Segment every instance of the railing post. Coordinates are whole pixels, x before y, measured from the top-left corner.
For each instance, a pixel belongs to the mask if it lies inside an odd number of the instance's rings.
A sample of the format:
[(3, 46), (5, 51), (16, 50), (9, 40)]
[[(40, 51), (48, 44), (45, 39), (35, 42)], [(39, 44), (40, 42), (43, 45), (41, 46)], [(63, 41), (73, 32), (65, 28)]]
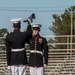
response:
[[(67, 55), (69, 52), (68, 48), (69, 50), (69, 43), (68, 45), (69, 41), (69, 35), (67, 35)], [(68, 59), (68, 54), (67, 57)]]

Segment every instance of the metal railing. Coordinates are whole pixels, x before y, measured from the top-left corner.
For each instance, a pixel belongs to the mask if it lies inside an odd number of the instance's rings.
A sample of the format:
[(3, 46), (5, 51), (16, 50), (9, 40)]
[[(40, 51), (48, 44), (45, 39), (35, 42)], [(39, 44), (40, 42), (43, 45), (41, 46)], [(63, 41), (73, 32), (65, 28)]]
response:
[[(61, 39), (65, 38), (66, 40), (66, 42), (61, 42), (63, 43), (59, 42), (48, 42), (48, 46), (56, 45), (61, 46), (62, 46), (66, 45), (66, 49), (62, 48), (63, 49), (57, 48), (58, 49), (54, 48), (49, 49), (48, 56), (48, 66), (45, 70), (45, 75), (74, 75), (75, 73), (75, 69), (74, 64), (75, 66), (75, 59), (74, 61), (75, 57), (75, 54), (74, 56), (75, 49), (72, 47), (69, 46), (72, 45), (70, 46), (75, 45), (75, 43), (74, 42), (70, 43), (70, 40), (71, 36), (69, 35), (59, 35), (57, 36), (44, 36), (45, 38), (49, 40), (49, 38), (53, 38), (51, 39), (58, 38), (63, 38)], [(1, 62), (0, 67), (0, 71), (1, 75), (11, 75), (11, 71), (8, 70), (6, 65), (7, 63), (6, 64), (6, 59), (5, 55), (6, 57), (5, 53), (6, 53), (4, 41), (5, 37), (0, 37), (0, 42), (1, 40), (0, 45), (0, 64)], [(73, 34), (72, 38), (74, 38), (75, 37)], [(29, 54), (29, 51), (27, 51), (27, 54)], [(1, 64), (3, 65), (5, 66), (1, 66)]]

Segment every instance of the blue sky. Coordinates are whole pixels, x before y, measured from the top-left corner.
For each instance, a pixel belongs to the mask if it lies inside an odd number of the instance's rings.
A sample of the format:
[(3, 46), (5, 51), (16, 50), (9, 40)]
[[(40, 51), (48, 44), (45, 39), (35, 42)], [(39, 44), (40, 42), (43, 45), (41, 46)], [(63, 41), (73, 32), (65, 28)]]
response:
[[(9, 32), (13, 31), (12, 23), (9, 21), (13, 18), (16, 18), (21, 17), (22, 19), (22, 21), (27, 18), (33, 13), (35, 13), (36, 17), (35, 21), (34, 19), (34, 24), (35, 22), (38, 23), (42, 24), (42, 26), (40, 34), (44, 36), (49, 36), (54, 34), (47, 28), (52, 25), (53, 17), (52, 19), (52, 14), (57, 14), (59, 15), (63, 13), (65, 9), (66, 9), (71, 6), (75, 5), (75, 0), (0, 0), (0, 29), (2, 28), (6, 28), (10, 31)], [(26, 24), (22, 22), (21, 31), (24, 31), (25, 27), (26, 29)], [(18, 11), (13, 11), (15, 10), (20, 10)]]

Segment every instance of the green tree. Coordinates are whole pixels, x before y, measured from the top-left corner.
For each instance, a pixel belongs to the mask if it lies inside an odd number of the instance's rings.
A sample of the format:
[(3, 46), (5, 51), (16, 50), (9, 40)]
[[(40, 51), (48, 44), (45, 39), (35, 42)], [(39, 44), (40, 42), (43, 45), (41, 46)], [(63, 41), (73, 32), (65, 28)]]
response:
[(5, 28), (1, 28), (3, 29), (0, 29), (0, 37), (4, 37), (8, 32), (9, 31)]
[[(8, 32), (9, 31), (5, 28), (1, 28), (3, 29), (0, 29), (0, 37), (4, 37)], [(0, 38), (0, 44), (4, 44), (5, 42), (5, 38)], [(0, 46), (0, 50), (3, 49), (1, 50), (5, 50), (5, 47), (4, 46)]]
[[(72, 12), (74, 12), (75, 11), (75, 6), (70, 7), (70, 8), (66, 9), (65, 12), (62, 14), (61, 15), (53, 14), (53, 19), (54, 19), (54, 22), (52, 22), (52, 26), (48, 28), (51, 30), (55, 35), (70, 35), (70, 31), (71, 31), (71, 10), (72, 10)], [(66, 38), (54, 38), (54, 40), (55, 42), (61, 42), (62, 43), (62, 42), (67, 42)], [(67, 46), (55, 46), (55, 48), (66, 48)], [(72, 13), (73, 16), (73, 22), (72, 23), (73, 23), (73, 26), (74, 26), (74, 21), (75, 21), (75, 14), (74, 13)], [(75, 33), (74, 31), (74, 29), (72, 30), (73, 31), (73, 35)], [(73, 42), (74, 42), (74, 39)], [(74, 27), (73, 28), (74, 28)], [(69, 39), (70, 40), (70, 39)]]

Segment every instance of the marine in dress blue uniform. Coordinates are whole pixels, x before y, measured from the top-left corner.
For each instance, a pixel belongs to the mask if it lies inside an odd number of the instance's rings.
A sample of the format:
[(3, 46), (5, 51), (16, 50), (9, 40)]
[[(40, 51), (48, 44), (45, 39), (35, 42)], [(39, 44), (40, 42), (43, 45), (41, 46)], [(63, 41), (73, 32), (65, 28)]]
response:
[[(30, 75), (44, 75), (44, 66), (47, 66), (48, 62), (48, 46), (46, 38), (43, 37), (39, 35), (41, 25), (36, 23), (32, 24), (32, 29), (33, 33), (32, 37), (29, 41), (30, 51), (29, 63), (30, 69)], [(44, 61), (43, 59), (44, 57)]]
[(20, 31), (21, 25), (21, 18), (13, 18), (15, 19), (11, 19), (11, 21), (13, 24), (13, 28), (14, 28), (13, 32), (9, 33), (6, 37), (6, 46), (7, 60), (7, 66), (11, 66), (12, 75), (25, 75), (26, 73), (26, 66), (28, 63), (25, 49), (24, 46), (25, 48), (25, 43), (28, 41), (31, 34), (31, 27), (29, 24), (27, 27), (27, 31), (26, 32), (22, 32)]

